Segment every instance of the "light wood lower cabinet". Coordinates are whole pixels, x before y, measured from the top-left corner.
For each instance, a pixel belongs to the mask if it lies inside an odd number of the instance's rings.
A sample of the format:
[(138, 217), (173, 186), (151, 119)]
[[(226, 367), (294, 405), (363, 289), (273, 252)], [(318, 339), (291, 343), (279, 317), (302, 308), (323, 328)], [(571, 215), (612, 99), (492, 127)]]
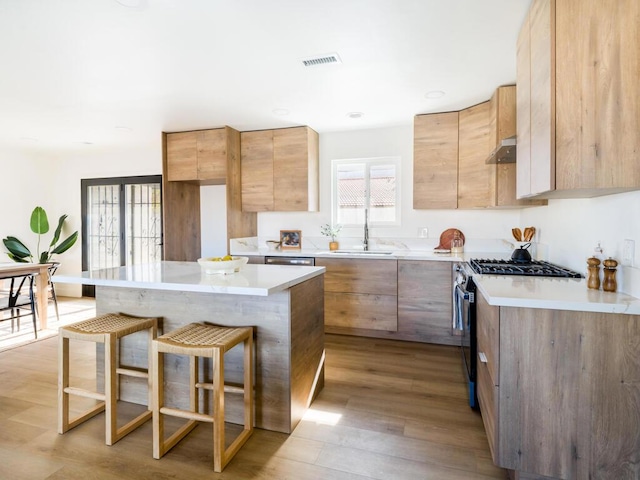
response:
[(398, 260), (398, 330), (401, 335), (416, 341), (431, 343), (456, 345), (460, 343), (459, 336), (453, 334), (452, 327), (452, 267), (450, 262)]
[[(636, 479), (639, 471), (640, 432), (640, 316), (632, 315), (489, 306), (479, 297), (478, 306), (478, 350), (484, 352), (488, 361), (478, 365), (478, 396), (494, 462), (503, 468), (527, 473), (519, 478), (596, 479)], [(498, 375), (492, 379), (492, 369)]]
[(459, 337), (452, 334), (452, 279), (450, 262), (412, 260), (370, 259), (346, 259), (316, 258), (316, 266), (325, 266), (327, 270), (325, 276), (325, 331), (333, 333), (451, 345), (459, 345)]
[(397, 308), (397, 260), (342, 259), (316, 258), (316, 266), (325, 266), (325, 331), (331, 333), (340, 333), (355, 334), (367, 331), (375, 332), (379, 331), (396, 332), (398, 323)]
[(483, 420), (492, 457), (496, 463), (499, 457), (498, 434), (496, 420), (499, 414), (499, 399), (500, 331), (499, 307), (489, 305), (480, 293), (476, 297), (477, 329), (477, 393)]

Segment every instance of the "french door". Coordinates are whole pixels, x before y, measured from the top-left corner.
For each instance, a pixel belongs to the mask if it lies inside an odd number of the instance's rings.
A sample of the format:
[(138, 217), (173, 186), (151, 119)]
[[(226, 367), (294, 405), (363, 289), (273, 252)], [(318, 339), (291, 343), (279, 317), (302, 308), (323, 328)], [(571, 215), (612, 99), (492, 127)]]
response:
[[(82, 270), (85, 271), (160, 261), (162, 257), (162, 208), (161, 175), (147, 176), (89, 179), (81, 180), (82, 192)], [(83, 286), (83, 296), (94, 296), (94, 286)]]

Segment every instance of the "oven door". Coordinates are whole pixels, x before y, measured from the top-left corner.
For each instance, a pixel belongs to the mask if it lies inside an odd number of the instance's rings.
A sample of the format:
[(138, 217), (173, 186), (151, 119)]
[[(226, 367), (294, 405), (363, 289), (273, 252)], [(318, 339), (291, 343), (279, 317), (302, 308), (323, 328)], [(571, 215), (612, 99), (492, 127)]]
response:
[(468, 386), (469, 400), (470, 407), (477, 409), (476, 378), (477, 355), (476, 332), (475, 295), (475, 284), (471, 277), (466, 277), (464, 283), (454, 283), (454, 321), (461, 333), (460, 338), (461, 350), (465, 375)]

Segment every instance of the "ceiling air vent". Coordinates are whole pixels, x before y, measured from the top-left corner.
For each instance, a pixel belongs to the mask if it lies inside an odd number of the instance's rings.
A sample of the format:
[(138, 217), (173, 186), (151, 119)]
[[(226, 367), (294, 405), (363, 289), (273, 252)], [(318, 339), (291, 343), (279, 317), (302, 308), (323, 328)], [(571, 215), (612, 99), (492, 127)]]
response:
[(305, 67), (342, 63), (340, 58), (336, 52), (329, 54), (311, 57), (303, 59), (302, 62)]

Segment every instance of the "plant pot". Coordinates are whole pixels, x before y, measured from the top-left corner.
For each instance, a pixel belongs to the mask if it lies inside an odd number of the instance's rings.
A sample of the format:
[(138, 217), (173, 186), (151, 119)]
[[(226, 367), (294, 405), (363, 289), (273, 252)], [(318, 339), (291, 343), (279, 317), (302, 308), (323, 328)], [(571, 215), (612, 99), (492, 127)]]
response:
[(329, 248), (331, 251), (338, 250), (339, 248), (339, 242), (335, 241), (333, 241), (329, 243)]

